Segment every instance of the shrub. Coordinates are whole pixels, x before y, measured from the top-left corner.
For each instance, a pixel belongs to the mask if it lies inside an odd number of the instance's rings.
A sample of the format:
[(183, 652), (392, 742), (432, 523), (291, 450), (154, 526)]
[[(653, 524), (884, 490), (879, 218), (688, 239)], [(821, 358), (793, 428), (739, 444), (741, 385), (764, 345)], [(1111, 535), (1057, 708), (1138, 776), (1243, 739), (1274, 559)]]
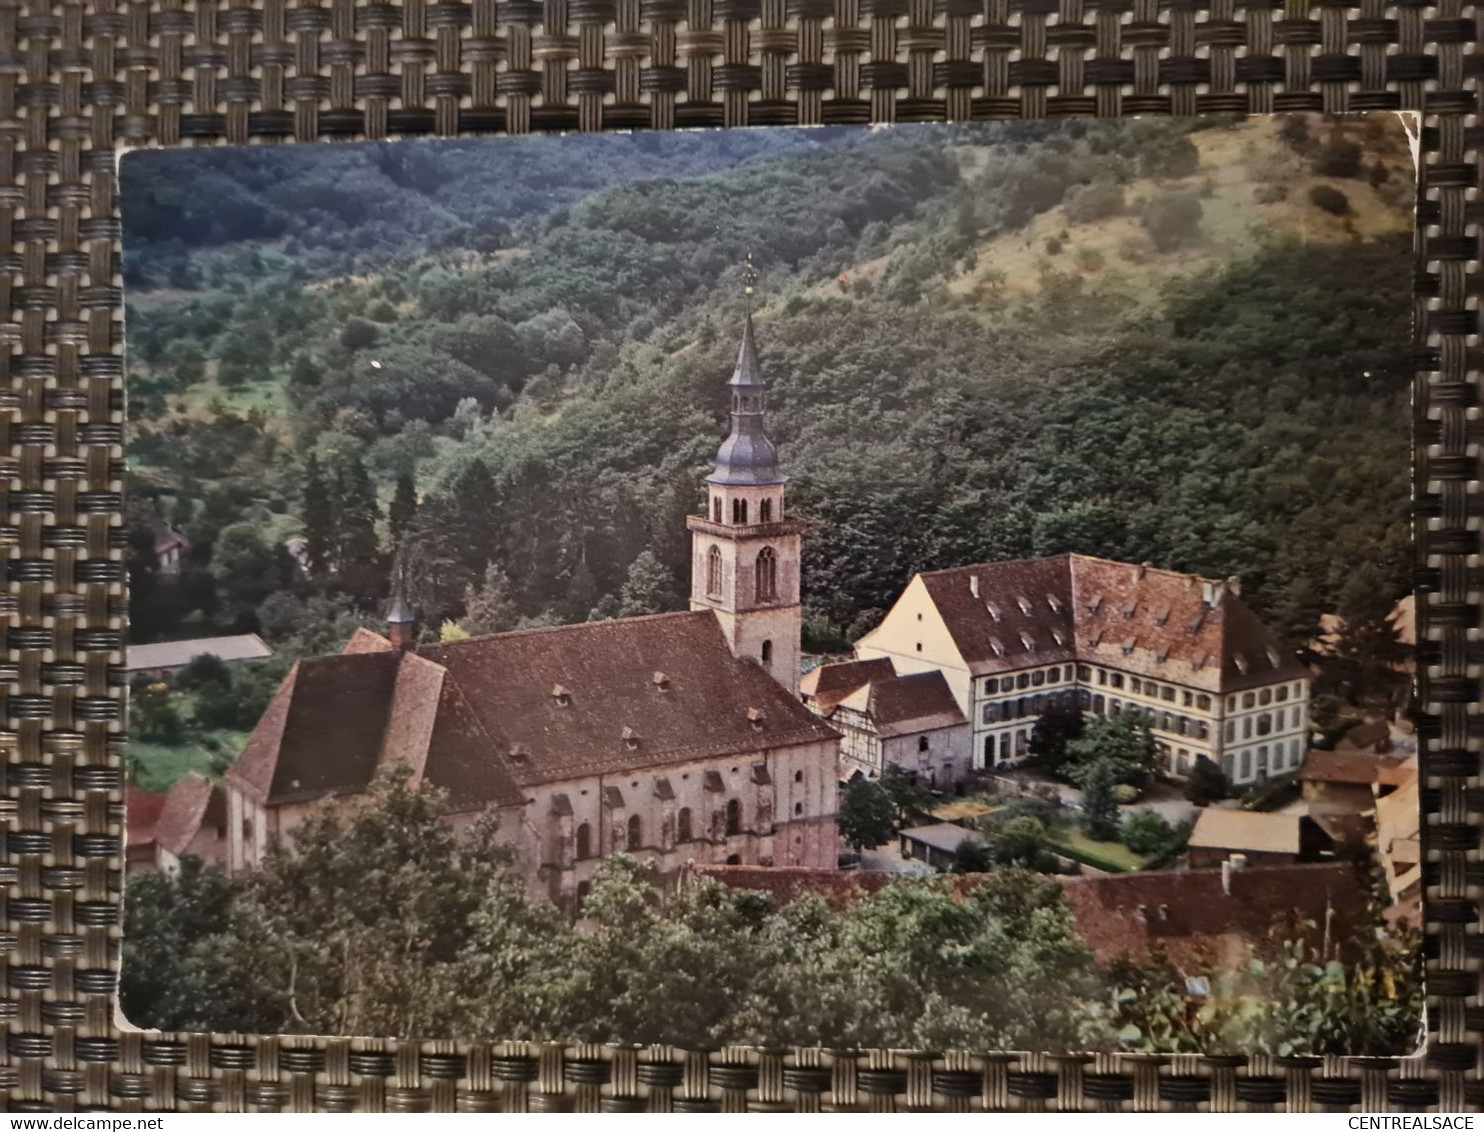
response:
[(1155, 248), (1162, 252), (1167, 252), (1198, 236), (1203, 210), (1197, 194), (1186, 191), (1168, 193), (1147, 203), (1142, 211), (1141, 222)]
[(1286, 200), (1288, 196), (1288, 190), (1285, 185), (1274, 182), (1268, 182), (1255, 187), (1253, 194), (1255, 202), (1259, 204), (1269, 204), (1276, 203)]
[(1100, 251), (1090, 248), (1079, 248), (1074, 259), (1079, 269), (1087, 273), (1097, 272), (1105, 266), (1105, 257)]
[(1310, 190), (1309, 197), (1311, 203), (1323, 210), (1337, 216), (1347, 215), (1350, 211), (1350, 205), (1346, 194), (1330, 185), (1317, 185)]
[(1045, 250), (1048, 255), (1057, 255), (1064, 249), (1060, 239), (1054, 236), (1046, 239), (1045, 244)]
[(363, 319), (353, 317), (347, 321), (341, 331), (339, 338), (340, 344), (347, 349), (352, 351), (364, 349), (374, 345), (378, 338), (378, 329), (376, 325)]
[(1120, 841), (1133, 852), (1148, 856), (1160, 851), (1173, 839), (1174, 831), (1164, 817), (1155, 811), (1147, 810), (1126, 816), (1120, 828)]
[(1064, 207), (1068, 220), (1077, 223), (1091, 223), (1120, 214), (1126, 207), (1123, 187), (1112, 181), (1100, 180), (1073, 189), (1068, 195)]
[(1129, 784), (1121, 784), (1113, 788), (1113, 797), (1115, 802), (1120, 805), (1126, 805), (1137, 801), (1140, 796), (1140, 791), (1136, 786)]
[(1197, 806), (1204, 806), (1228, 797), (1230, 787), (1226, 777), (1219, 765), (1204, 756), (1199, 756), (1191, 770), (1184, 791), (1186, 799)]

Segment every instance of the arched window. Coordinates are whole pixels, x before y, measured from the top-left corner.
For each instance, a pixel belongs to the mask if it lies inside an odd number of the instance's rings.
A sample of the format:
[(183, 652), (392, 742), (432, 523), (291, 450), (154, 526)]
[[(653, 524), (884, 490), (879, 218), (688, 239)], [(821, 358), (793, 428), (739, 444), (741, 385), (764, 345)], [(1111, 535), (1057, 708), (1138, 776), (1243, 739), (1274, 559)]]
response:
[(755, 574), (756, 600), (760, 602), (771, 601), (777, 599), (777, 557), (772, 547), (764, 547), (757, 555)]
[(726, 834), (733, 835), (741, 833), (742, 817), (740, 800), (733, 799), (728, 802), (726, 809)]
[(690, 808), (683, 808), (678, 812), (677, 823), (677, 834), (676, 841), (681, 842), (687, 842), (692, 840), (692, 816)]
[(575, 856), (579, 859), (591, 857), (591, 830), (589, 824), (584, 822), (577, 827), (575, 842)]
[(773, 645), (771, 640), (763, 640), (761, 647), (761, 660), (764, 665), (771, 665), (773, 657)]
[(929, 751), (929, 738), (925, 735), (921, 735), (918, 740), (918, 752), (925, 752)]
[(734, 499), (732, 503), (732, 521), (737, 524), (743, 525), (747, 524), (748, 507), (746, 499)]
[(768, 523), (772, 521), (773, 515), (773, 503), (771, 499), (765, 499), (760, 502), (759, 511), (759, 521), (762, 523)]
[(718, 524), (722, 522), (722, 503), (720, 498), (718, 497), (712, 499), (712, 520)]
[(720, 596), (722, 589), (722, 557), (719, 547), (712, 545), (708, 552), (707, 559), (707, 576), (706, 591), (709, 595)]
[(642, 845), (642, 828), (640, 816), (636, 814), (629, 818), (627, 826), (627, 849), (632, 850), (638, 850)]

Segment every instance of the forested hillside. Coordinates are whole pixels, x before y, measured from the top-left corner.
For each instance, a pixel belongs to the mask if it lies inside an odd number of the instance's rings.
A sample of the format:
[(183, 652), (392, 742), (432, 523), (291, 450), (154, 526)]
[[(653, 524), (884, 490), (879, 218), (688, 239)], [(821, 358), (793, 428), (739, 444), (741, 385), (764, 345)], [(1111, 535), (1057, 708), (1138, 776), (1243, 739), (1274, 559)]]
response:
[[(681, 607), (689, 565), (684, 520), (725, 426), (724, 388), (741, 330), (741, 265), (751, 253), (761, 273), (758, 338), (795, 512), (805, 522), (807, 645), (837, 647), (869, 626), (915, 570), (1069, 549), (1242, 579), (1246, 595), (1299, 639), (1336, 607), (1368, 616), (1406, 591), (1410, 157), (1394, 120), (1150, 122), (702, 134), (151, 154), (124, 164), (131, 421), (131, 571), (136, 641), (257, 628), (287, 656), (328, 646), (380, 606), (398, 549), (427, 633), (452, 620), (470, 632)], [(179, 582), (159, 578), (151, 545), (167, 519), (187, 534), (191, 549)], [(307, 570), (286, 552), (295, 535), (306, 539)]]

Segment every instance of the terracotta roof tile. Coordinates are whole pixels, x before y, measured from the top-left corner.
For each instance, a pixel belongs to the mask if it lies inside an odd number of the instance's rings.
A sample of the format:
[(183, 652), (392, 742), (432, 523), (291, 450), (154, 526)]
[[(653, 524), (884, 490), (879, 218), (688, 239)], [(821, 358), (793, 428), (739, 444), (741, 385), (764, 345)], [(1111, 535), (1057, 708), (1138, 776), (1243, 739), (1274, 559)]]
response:
[(783, 746), (834, 739), (837, 734), (755, 664), (732, 656), (713, 613), (702, 611), (500, 634), (403, 654), (370, 632), (359, 632), (340, 655), (303, 660), (291, 672), (260, 721), (228, 779), (258, 801), (303, 800), (364, 789), (383, 760), (405, 759), (420, 779), (447, 791), (454, 806), (519, 805), (525, 800), (520, 788), (598, 773), (668, 765), (714, 755), (754, 755)]
[(160, 847), (177, 856), (185, 852), (204, 824), (225, 824), (225, 806), (221, 790), (211, 782), (199, 775), (192, 774), (176, 783), (166, 795), (155, 833), (155, 840)]
[(1104, 662), (1122, 670), (1221, 693), (1309, 674), (1245, 605), (1228, 582), (1079, 555), (1064, 555), (1050, 558), (989, 563), (923, 574), (922, 578), (962, 656), (976, 675), (1068, 661)]
[(1356, 939), (1366, 919), (1367, 894), (1363, 880), (1347, 862), (1241, 868), (1230, 872), (1231, 895), (1224, 890), (1220, 869), (1137, 873), (1108, 877), (1062, 879), (1063, 889), (1072, 908), (1079, 933), (1101, 961), (1126, 956), (1142, 960), (1156, 945), (1182, 967), (1210, 970), (1228, 969), (1245, 960), (1249, 944), (1274, 934), (1286, 938), (1324, 930), (1327, 913), (1331, 911), (1330, 939)]
[(1382, 782), (1386, 778), (1393, 776), (1403, 761), (1360, 751), (1331, 751), (1312, 749), (1307, 754), (1299, 772), (1299, 778), (1303, 781), (1365, 785)]
[(291, 701), (283, 729), (269, 794), (271, 801), (305, 800), (364, 789), (376, 772), (402, 654), (370, 651), (307, 659), (299, 663)]
[[(668, 765), (721, 754), (738, 754), (836, 738), (836, 733), (754, 663), (733, 657), (713, 613), (701, 610), (493, 635), (430, 648), (419, 655), (447, 668), (500, 752), (519, 746), (528, 758), (509, 768), (517, 784), (528, 785), (621, 770)], [(664, 689), (651, 680), (655, 670), (670, 677)], [(635, 741), (625, 741), (622, 728), (631, 727)], [(552, 693), (558, 685), (567, 693), (563, 698)]]
[(867, 712), (879, 733), (885, 737), (965, 724), (967, 721), (942, 671), (911, 674), (872, 682)]
[(156, 843), (156, 827), (168, 796), (166, 792), (150, 792), (135, 786), (128, 786), (125, 796), (126, 816), (126, 842), (128, 847), (151, 846)]
[(876, 680), (889, 679), (896, 675), (892, 662), (887, 658), (864, 659), (822, 665), (805, 674), (800, 681), (800, 694), (814, 697), (819, 701), (818, 710), (827, 712), (848, 694)]

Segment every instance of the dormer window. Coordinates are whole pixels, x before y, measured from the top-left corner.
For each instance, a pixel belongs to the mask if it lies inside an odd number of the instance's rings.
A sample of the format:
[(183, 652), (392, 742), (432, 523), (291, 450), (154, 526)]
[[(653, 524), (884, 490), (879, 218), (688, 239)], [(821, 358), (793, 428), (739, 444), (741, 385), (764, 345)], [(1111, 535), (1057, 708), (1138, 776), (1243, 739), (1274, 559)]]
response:
[(1017, 597), (1016, 601), (1023, 614), (1028, 616), (1031, 612), (1031, 606), (1029, 601), (1023, 597)]
[(513, 745), (509, 752), (509, 758), (512, 763), (517, 766), (523, 766), (527, 764), (529, 760), (529, 754), (524, 747), (517, 745)]
[(765, 716), (763, 712), (755, 707), (750, 707), (746, 713), (749, 724), (754, 731), (761, 731), (765, 720)]
[(1062, 604), (1056, 595), (1046, 594), (1046, 603), (1053, 613), (1060, 613), (1062, 608)]
[(652, 678), (652, 682), (655, 688), (660, 691), (669, 691), (671, 686), (670, 680), (666, 674), (660, 671), (654, 671)]
[(1103, 595), (1097, 595), (1088, 606), (1089, 613), (1093, 614), (1097, 614), (1100, 610), (1103, 603)]
[(1131, 655), (1135, 650), (1137, 646), (1137, 637), (1131, 637), (1126, 639), (1122, 646), (1122, 651), (1124, 655)]
[(1125, 605), (1122, 612), (1125, 619), (1132, 619), (1137, 609), (1137, 600), (1133, 600)]
[(1025, 651), (1034, 651), (1035, 647), (1035, 643), (1033, 638), (1028, 634), (1023, 632), (1018, 635), (1021, 642), (1022, 646)]
[(1000, 611), (998, 607), (992, 603), (986, 601), (985, 607), (994, 622), (1000, 621)]
[(1155, 622), (1158, 627), (1164, 627), (1169, 619), (1171, 611), (1166, 609), (1155, 617)]
[(1267, 657), (1271, 666), (1276, 669), (1281, 667), (1281, 658), (1275, 649), (1269, 647), (1266, 651)]
[(553, 686), (551, 695), (556, 706), (562, 707), (566, 707), (570, 706), (571, 700), (571, 692), (562, 685), (558, 683)]
[(1233, 654), (1233, 661), (1239, 672), (1244, 675), (1249, 672), (1249, 664), (1247, 659), (1244, 654), (1238, 652)]
[(621, 737), (626, 747), (631, 750), (637, 749), (639, 745), (639, 738), (636, 732), (629, 726), (625, 726), (622, 730)]

